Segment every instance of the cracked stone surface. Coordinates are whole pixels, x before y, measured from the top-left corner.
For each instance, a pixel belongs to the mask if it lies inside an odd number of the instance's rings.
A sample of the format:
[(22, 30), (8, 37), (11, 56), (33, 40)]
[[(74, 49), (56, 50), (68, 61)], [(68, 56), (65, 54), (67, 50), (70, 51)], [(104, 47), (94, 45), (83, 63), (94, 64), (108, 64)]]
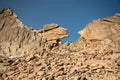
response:
[[(0, 53), (1, 53), (0, 55), (7, 56), (14, 56), (12, 57), (22, 56), (39, 48), (47, 48), (47, 46), (53, 46), (53, 44), (55, 45), (59, 45), (61, 41), (60, 40), (60, 39), (68, 36), (67, 31), (67, 29), (61, 27), (57, 24), (54, 24), (54, 23), (43, 26), (43, 29), (39, 30), (35, 30), (31, 28), (26, 26), (23, 24), (22, 23), (18, 18), (14, 12), (13, 14), (13, 11), (9, 8), (5, 8), (7, 9), (0, 9), (0, 37), (1, 35), (0, 40)], [(51, 45), (47, 45), (47, 43), (49, 44)]]
[[(60, 28), (58, 24), (50, 24), (44, 25), (42, 29), (38, 30), (35, 30), (27, 27), (22, 24), (17, 17), (11, 10), (12, 9), (0, 9), (0, 41), (0, 80), (120, 80), (120, 14), (106, 18), (95, 20), (88, 24), (85, 29), (79, 32), (78, 32), (81, 36), (79, 40), (73, 43), (69, 42), (61, 43), (60, 39), (68, 36), (67, 31), (66, 29), (61, 27)], [(23, 54), (26, 50), (27, 54)]]

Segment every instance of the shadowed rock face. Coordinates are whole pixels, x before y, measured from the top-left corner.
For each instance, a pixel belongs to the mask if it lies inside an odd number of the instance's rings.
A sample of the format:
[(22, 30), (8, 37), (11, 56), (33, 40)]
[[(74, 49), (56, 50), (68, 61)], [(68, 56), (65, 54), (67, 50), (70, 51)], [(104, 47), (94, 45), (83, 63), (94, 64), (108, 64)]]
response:
[(9, 56), (20, 56), (28, 53), (35, 50), (35, 49), (46, 47), (45, 44), (50, 43), (50, 45), (57, 44), (55, 45), (59, 45), (60, 41), (59, 39), (63, 38), (68, 36), (67, 31), (66, 29), (59, 27), (59, 25), (57, 24), (49, 24), (44, 26), (43, 29), (39, 30), (38, 31), (33, 29), (29, 28), (23, 24), (22, 23), (18, 18), (14, 12), (13, 14), (13, 11), (9, 8), (5, 9), (0, 9), (0, 55)]
[(85, 29), (79, 32), (80, 36), (81, 35), (80, 39), (76, 42), (72, 43), (68, 42), (61, 44), (61, 43), (60, 39), (68, 36), (67, 31), (67, 30), (61, 27), (60, 28), (58, 24), (52, 24), (44, 25), (42, 29), (38, 30), (38, 31), (27, 27), (22, 24), (17, 17), (12, 11), (11, 9), (0, 9), (0, 80), (120, 80), (120, 14), (110, 17), (98, 20), (95, 20), (88, 24)]

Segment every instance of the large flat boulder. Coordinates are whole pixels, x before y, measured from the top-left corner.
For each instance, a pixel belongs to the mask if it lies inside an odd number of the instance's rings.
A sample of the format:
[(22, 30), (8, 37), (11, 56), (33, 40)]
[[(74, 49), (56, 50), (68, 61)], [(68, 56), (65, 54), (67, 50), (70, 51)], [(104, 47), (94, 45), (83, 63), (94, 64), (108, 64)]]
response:
[(98, 20), (95, 20), (88, 24), (85, 29), (79, 32), (79, 33), (81, 36), (82, 37), (86, 38), (84, 39), (92, 40), (93, 39), (102, 40), (107, 38), (110, 39), (120, 38), (120, 33), (119, 35), (120, 31), (120, 17), (115, 15), (115, 16), (102, 19)]

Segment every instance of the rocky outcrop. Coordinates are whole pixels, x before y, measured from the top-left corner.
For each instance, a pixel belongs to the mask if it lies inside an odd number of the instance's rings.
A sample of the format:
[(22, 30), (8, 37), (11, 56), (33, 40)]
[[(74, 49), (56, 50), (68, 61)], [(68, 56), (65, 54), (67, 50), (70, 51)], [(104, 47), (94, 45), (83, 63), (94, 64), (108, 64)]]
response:
[[(81, 35), (80, 39), (76, 42), (72, 43), (68, 42), (61, 44), (61, 43), (60, 39), (65, 37), (68, 36), (67, 33), (66, 29), (59, 27), (59, 25), (55, 24), (50, 24), (46, 25), (40, 30), (36, 30), (25, 27), (11, 11), (11, 9), (5, 9), (1, 10), (0, 11), (0, 19), (3, 21), (0, 21), (0, 40), (1, 46), (0, 50), (1, 50), (0, 54), (3, 54), (2, 56), (0, 55), (0, 80), (120, 80), (120, 38), (119, 34), (120, 30), (120, 15), (118, 14), (114, 16), (98, 20), (95, 20), (88, 24), (85, 29), (79, 32)], [(18, 53), (18, 51), (14, 51), (17, 47), (19, 51), (20, 49), (19, 57), (10, 57), (9, 55), (13, 55), (12, 51), (13, 52), (15, 52), (14, 56)], [(29, 50), (28, 54), (24, 55), (25, 56), (20, 56), (21, 53), (25, 53), (26, 50)], [(5, 53), (8, 54), (6, 57)], [(15, 20), (14, 24), (13, 20)], [(9, 53), (6, 52), (8, 51)]]
[[(59, 27), (59, 25), (57, 24), (49, 24), (44, 26), (43, 29), (39, 30), (38, 31), (28, 27), (23, 24), (22, 23), (18, 18), (14, 12), (13, 14), (13, 11), (9, 8), (5, 9), (0, 9), (0, 55), (5, 56), (11, 56), (16, 57), (14, 56), (19, 56), (19, 57), (25, 54), (29, 54), (28, 53), (41, 48), (44, 49), (42, 48), (47, 48), (58, 45), (61, 43), (60, 39), (68, 36), (67, 31), (66, 29)], [(50, 42), (50, 46), (49, 44)]]
[(81, 36), (88, 40), (100, 40), (109, 39), (113, 39), (118, 38), (119, 41), (119, 38), (120, 34), (118, 34), (120, 31), (120, 16), (115, 15), (115, 16), (110, 17), (98, 20), (95, 20), (88, 24), (85, 29), (79, 32)]
[(41, 33), (44, 39), (46, 39), (50, 44), (53, 43), (51, 44), (55, 43), (58, 43), (58, 40), (59, 42), (61, 38), (68, 37), (67, 30), (67, 29), (61, 27), (60, 28), (58, 24), (47, 24), (49, 25), (44, 25), (42, 29), (38, 31), (40, 32), (38, 33)]
[(85, 29), (79, 32), (80, 36), (81, 34), (81, 39), (85, 38), (83, 39), (85, 40), (89, 43), (90, 42), (94, 43), (92, 42), (96, 42), (98, 41), (102, 43), (100, 44), (107, 45), (113, 50), (120, 50), (120, 14), (117, 14), (114, 16), (102, 19), (92, 21), (92, 22), (87, 25)]

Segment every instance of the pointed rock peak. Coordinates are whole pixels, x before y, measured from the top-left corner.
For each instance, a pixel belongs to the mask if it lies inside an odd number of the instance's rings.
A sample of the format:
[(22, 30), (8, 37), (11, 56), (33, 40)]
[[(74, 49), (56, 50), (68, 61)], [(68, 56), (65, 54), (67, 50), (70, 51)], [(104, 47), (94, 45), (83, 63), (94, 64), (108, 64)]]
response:
[(58, 46), (59, 44), (60, 43), (61, 43), (60, 39), (68, 36), (67, 31), (65, 28), (60, 28), (58, 24), (53, 24), (55, 23), (44, 25), (42, 29), (38, 31), (30, 28), (26, 26), (20, 21), (16, 15), (12, 10), (13, 9), (7, 8), (3, 9), (0, 9), (0, 55), (9, 56), (11, 56), (9, 55), (16, 57), (14, 56), (19, 56), (20, 58), (20, 56), (31, 52), (35, 50), (36, 49), (43, 48), (43, 49), (48, 47), (49, 45), (50, 44), (53, 48), (53, 44)]
[[(4, 9), (0, 9), (0, 14), (2, 14), (5, 16), (10, 15), (14, 14), (13, 13), (12, 9), (10, 8), (2, 8)], [(5, 14), (3, 14), (3, 13), (4, 13)]]

